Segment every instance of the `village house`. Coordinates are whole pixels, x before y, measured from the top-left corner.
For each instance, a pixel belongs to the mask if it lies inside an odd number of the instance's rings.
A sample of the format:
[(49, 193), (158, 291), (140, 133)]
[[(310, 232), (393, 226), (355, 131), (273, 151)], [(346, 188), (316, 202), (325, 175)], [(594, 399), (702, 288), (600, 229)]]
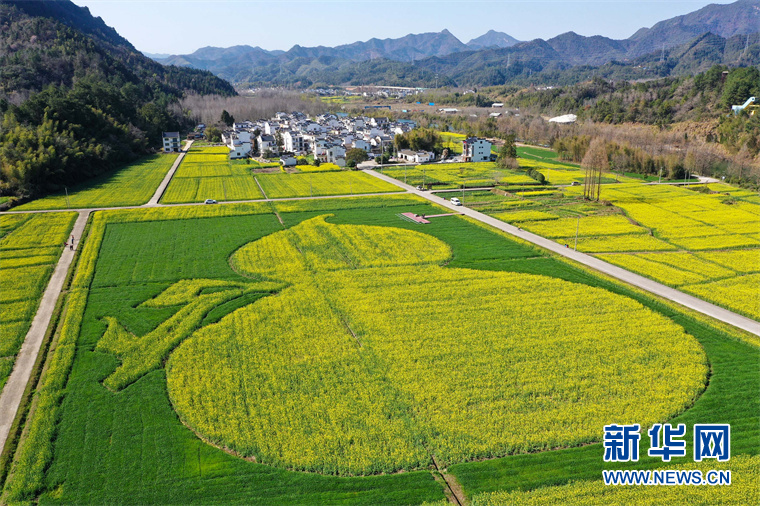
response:
[(306, 150), (304, 138), (300, 133), (295, 132), (287, 130), (289, 131), (282, 131), (281, 134), (283, 141), (283, 150), (287, 152), (298, 153), (300, 154)]
[(354, 148), (361, 149), (368, 153), (371, 151), (372, 145), (364, 139), (360, 139), (356, 138), (358, 139), (354, 139), (351, 145)]
[(180, 138), (179, 132), (163, 132), (163, 151), (168, 153), (169, 152), (177, 152), (181, 151)]
[(434, 153), (423, 151), (401, 150), (398, 153), (398, 159), (413, 163), (426, 163), (432, 161), (435, 157)]
[(279, 152), (277, 144), (274, 136), (265, 134), (260, 134), (258, 138), (258, 145), (259, 151), (263, 157), (268, 150), (274, 155), (275, 155)]
[(474, 137), (470, 137), (463, 141), (463, 145), (462, 162), (481, 162), (490, 161), (491, 157), (491, 148), (492, 144), (487, 140)]

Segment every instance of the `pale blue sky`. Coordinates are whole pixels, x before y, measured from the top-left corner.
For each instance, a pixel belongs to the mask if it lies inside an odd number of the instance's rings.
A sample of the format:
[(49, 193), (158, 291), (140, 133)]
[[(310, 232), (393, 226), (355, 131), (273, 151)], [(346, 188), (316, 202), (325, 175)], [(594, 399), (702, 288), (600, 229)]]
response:
[(574, 31), (582, 35), (602, 35), (618, 39), (627, 38), (640, 28), (668, 18), (694, 11), (711, 3), (732, 3), (728, 0), (704, 1), (700, 0), (596, 1), (558, 0), (518, 1), (458, 1), (436, 0), (381, 1), (375, 0), (328, 1), (320, 0), (214, 1), (202, 0), (73, 0), (76, 4), (89, 7), (93, 14), (102, 18), (141, 51), (155, 53), (188, 54), (203, 46), (229, 47), (235, 45), (247, 45), (286, 50), (297, 44), (304, 46), (332, 46), (376, 38), (396, 38), (411, 33), (436, 32), (446, 28), (464, 43), (492, 29), (508, 33), (519, 40), (546, 39), (568, 31)]

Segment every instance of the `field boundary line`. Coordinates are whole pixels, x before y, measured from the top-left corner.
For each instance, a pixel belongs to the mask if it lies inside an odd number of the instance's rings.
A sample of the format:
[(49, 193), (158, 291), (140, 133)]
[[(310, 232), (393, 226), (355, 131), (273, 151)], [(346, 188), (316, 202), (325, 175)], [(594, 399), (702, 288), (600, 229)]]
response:
[(194, 141), (191, 140), (186, 142), (184, 149), (179, 155), (170, 169), (167, 173), (151, 198), (144, 206), (153, 206), (158, 205), (160, 198), (162, 197), (166, 190), (180, 164)]
[(449, 493), (445, 494), (451, 503), (460, 506), (464, 506), (467, 502), (464, 494), (460, 485), (454, 476), (444, 472), (445, 470), (441, 468), (435, 455), (431, 453), (431, 458), (436, 471), (443, 481)]
[(455, 206), (445, 199), (414, 188), (390, 177), (365, 168), (364, 172), (396, 185), (410, 193), (479, 221), (511, 235), (527, 241), (555, 253), (651, 293), (758, 336), (760, 336), (760, 322), (754, 320), (647, 278), (584, 253), (579, 252), (551, 240), (524, 230), (464, 206)]
[(263, 196), (265, 200), (269, 200), (263, 188), (255, 175), (253, 177)]
[[(348, 198), (367, 198), (383, 196), (393, 196), (409, 194), (411, 192), (402, 192), (394, 191), (392, 192), (369, 193), (363, 194), (344, 194), (317, 196), (291, 197), (240, 200), (220, 201), (217, 205), (258, 203), (267, 202), (280, 202), (310, 200), (318, 200)], [(181, 203), (164, 204), (160, 203), (153, 205), (146, 204), (142, 205), (103, 207), (79, 208), (70, 209), (65, 208), (42, 210), (14, 211), (3, 211), (3, 215), (67, 212), (83, 212), (104, 211), (134, 209), (157, 208), (167, 208), (185, 206), (192, 206), (205, 205), (205, 202), (187, 202)]]
[[(24, 391), (29, 381), (44, 338), (59, 299), (71, 265), (75, 255), (75, 250), (64, 249), (47, 286), (28, 332), (18, 354), (11, 374), (0, 396), (0, 453), (3, 451), (10, 431), (22, 400)], [(81, 211), (70, 233), (79, 238), (78, 245), (80, 245), (85, 226), (91, 211)]]

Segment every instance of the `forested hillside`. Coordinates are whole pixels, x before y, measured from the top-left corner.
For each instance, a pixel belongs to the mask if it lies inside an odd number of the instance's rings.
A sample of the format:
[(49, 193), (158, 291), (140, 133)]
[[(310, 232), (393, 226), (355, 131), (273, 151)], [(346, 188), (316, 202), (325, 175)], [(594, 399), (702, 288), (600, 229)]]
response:
[(0, 127), (0, 194), (21, 196), (35, 195), (86, 179), (137, 158), (159, 144), (161, 130), (178, 130), (187, 122), (177, 102), (187, 93), (229, 95), (236, 94), (231, 85), (206, 71), (162, 66), (137, 52), (131, 44), (86, 9), (69, 2), (12, 2), (4, 0), (0, 2), (0, 112), (3, 117)]
[[(677, 121), (717, 118), (728, 114), (733, 104), (742, 104), (748, 97), (760, 95), (760, 72), (757, 67), (736, 68), (732, 69), (722, 66), (715, 66), (706, 72), (692, 77), (670, 78), (634, 83), (626, 81), (615, 82), (598, 77), (576, 85), (537, 90), (527, 89), (509, 96), (505, 101), (507, 106), (553, 115), (572, 113), (578, 115), (579, 119), (617, 124), (627, 122), (665, 125)], [(498, 94), (497, 88), (491, 94)]]

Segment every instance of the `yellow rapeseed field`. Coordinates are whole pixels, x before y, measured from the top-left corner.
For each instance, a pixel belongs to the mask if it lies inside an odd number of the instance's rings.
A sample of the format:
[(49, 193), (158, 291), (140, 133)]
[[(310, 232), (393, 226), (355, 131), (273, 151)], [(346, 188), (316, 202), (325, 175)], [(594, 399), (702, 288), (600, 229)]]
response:
[(77, 215), (72, 212), (25, 214), (0, 214), (0, 392), (10, 374), (17, 354), (28, 330), (59, 256), (69, 238), (69, 233)]
[(525, 222), (522, 227), (541, 236), (551, 238), (575, 236), (577, 229), (579, 237), (594, 236), (640, 234), (648, 233), (645, 228), (632, 224), (627, 218), (621, 215), (598, 215), (594, 216), (583, 217), (579, 220), (575, 218), (564, 218), (552, 221)]
[(665, 505), (696, 505), (725, 506), (760, 504), (760, 489), (757, 484), (760, 480), (760, 456), (739, 455), (718, 466), (713, 460), (696, 463), (676, 465), (667, 468), (677, 470), (701, 470), (703, 477), (710, 469), (731, 470), (731, 484), (727, 486), (608, 486), (602, 481), (582, 481), (560, 486), (548, 487), (530, 491), (497, 492), (480, 494), (472, 498), (472, 506), (491, 506), (514, 505), (529, 506), (572, 505), (583, 506), (616, 505), (656, 506)]
[[(368, 474), (429, 466), (433, 454), (446, 463), (585, 443), (599, 439), (599, 426), (612, 421), (648, 424), (664, 420), (690, 404), (703, 387), (708, 369), (701, 348), (681, 327), (630, 299), (600, 289), (535, 275), (441, 268), (451, 255), (448, 245), (419, 232), (383, 227), (329, 224), (323, 215), (246, 245), (232, 256), (233, 267), (257, 281), (287, 282), (289, 287), (229, 314), (219, 322), (188, 334), (178, 319), (175, 333), (160, 325), (142, 360), (126, 360), (106, 384), (125, 385), (136, 376), (125, 371), (122, 378), (114, 378), (123, 369), (139, 370), (157, 366), (168, 347), (183, 339), (166, 363), (169, 397), (183, 421), (209, 441), (261, 462), (293, 469), (345, 475)], [(186, 304), (178, 313), (190, 318), (201, 309), (197, 299), (219, 297), (225, 292), (205, 291), (195, 280), (175, 284), (149, 304)], [(99, 347), (121, 354), (140, 347), (118, 327), (110, 328)], [(620, 313), (630, 316), (621, 323)]]
[(706, 300), (715, 302), (719, 304), (724, 303), (730, 308), (745, 314), (760, 321), (760, 274), (749, 274), (741, 276), (708, 283), (685, 286), (683, 290)]

